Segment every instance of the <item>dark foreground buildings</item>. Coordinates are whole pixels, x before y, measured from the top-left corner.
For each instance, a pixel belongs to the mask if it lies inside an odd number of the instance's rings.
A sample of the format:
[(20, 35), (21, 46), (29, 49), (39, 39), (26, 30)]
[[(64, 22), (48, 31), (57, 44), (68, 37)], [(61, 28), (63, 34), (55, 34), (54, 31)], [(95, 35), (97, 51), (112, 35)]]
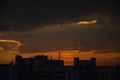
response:
[(89, 59), (91, 60), (79, 60), (79, 58), (74, 58), (74, 66), (64, 66), (64, 61), (59, 59), (60, 60), (48, 60), (47, 56), (41, 55), (43, 56), (36, 56), (33, 58), (22, 58), (22, 56), (17, 55), (16, 58), (15, 64), (1, 64), (0, 67), (0, 80), (120, 80), (120, 75), (119, 77), (120, 71), (120, 67), (118, 66), (97, 66), (96, 68), (96, 59), (94, 58)]

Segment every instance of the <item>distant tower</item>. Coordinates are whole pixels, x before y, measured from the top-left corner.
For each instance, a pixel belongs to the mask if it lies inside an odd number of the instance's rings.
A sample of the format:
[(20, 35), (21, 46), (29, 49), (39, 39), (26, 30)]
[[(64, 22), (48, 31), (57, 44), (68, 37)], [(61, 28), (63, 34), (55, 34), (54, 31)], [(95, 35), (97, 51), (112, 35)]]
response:
[(61, 58), (61, 52), (59, 52), (58, 55), (58, 60), (62, 59)]
[(52, 60), (52, 56), (51, 55), (50, 60)]
[(10, 63), (10, 65), (13, 65), (14, 61), (12, 60)]

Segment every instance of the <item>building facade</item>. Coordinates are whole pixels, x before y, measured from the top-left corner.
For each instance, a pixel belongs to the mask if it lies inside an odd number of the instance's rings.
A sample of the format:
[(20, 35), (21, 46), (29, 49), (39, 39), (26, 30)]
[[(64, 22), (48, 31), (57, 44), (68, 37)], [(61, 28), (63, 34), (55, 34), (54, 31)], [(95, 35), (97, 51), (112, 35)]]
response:
[(120, 73), (120, 66), (99, 66), (96, 68), (97, 80), (120, 80), (120, 75), (119, 77)]
[(96, 59), (95, 58), (91, 58), (91, 60), (79, 60), (79, 58), (74, 58), (74, 80), (96, 80), (96, 71), (95, 73), (96, 67)]
[(64, 64), (63, 60), (48, 60), (47, 56), (41, 55), (43, 56), (36, 56), (33, 58), (23, 58), (20, 56), (16, 56), (16, 63), (15, 65), (16, 69), (15, 69), (17, 74), (15, 75), (17, 75), (17, 79), (15, 80), (64, 80)]

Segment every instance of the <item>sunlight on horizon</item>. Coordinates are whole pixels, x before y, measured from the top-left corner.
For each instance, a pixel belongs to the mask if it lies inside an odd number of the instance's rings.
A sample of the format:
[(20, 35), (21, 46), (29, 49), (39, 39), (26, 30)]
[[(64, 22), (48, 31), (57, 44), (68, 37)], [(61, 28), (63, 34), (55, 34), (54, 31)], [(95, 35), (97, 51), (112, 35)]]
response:
[(116, 57), (120, 57), (119, 53), (114, 53), (104, 54), (100, 53), (102, 54), (96, 54), (92, 52), (94, 51), (82, 52), (78, 51), (80, 50), (69, 50), (65, 51), (54, 51), (47, 52), (33, 53), (26, 53), (12, 52), (14, 51), (8, 52), (0, 53), (0, 63), (5, 63), (13, 61), (11, 60), (15, 61), (15, 57), (16, 55), (20, 55), (24, 58), (35, 57), (37, 55), (44, 55), (48, 56), (48, 59), (51, 59), (51, 56), (53, 60), (58, 60), (58, 53), (60, 52), (61, 54), (61, 60), (64, 60), (65, 61), (65, 65), (73, 65), (74, 56), (75, 57), (79, 57), (80, 60), (90, 60), (90, 58), (96, 58), (96, 61), (97, 65), (107, 65), (107, 66), (111, 65), (115, 65), (120, 63), (119, 60), (116, 59)]

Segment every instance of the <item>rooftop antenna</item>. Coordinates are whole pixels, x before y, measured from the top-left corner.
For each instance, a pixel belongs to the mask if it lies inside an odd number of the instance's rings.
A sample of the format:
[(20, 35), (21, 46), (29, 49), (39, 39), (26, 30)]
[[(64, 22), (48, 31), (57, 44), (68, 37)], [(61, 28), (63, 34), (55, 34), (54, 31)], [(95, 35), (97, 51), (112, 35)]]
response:
[(14, 61), (12, 60), (10, 63), (10, 65), (13, 65)]
[(52, 60), (52, 56), (51, 55), (50, 60)]
[(58, 55), (58, 60), (62, 59), (61, 58), (61, 52), (59, 52)]

